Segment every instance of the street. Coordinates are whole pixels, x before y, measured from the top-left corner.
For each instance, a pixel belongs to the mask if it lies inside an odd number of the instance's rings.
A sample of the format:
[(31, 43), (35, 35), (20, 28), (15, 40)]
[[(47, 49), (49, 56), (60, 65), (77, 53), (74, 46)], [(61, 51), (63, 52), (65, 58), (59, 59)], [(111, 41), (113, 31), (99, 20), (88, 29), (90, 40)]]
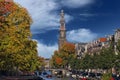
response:
[(78, 80), (71, 77), (68, 77), (58, 78), (54, 76), (55, 77), (49, 78), (43, 78), (46, 80)]

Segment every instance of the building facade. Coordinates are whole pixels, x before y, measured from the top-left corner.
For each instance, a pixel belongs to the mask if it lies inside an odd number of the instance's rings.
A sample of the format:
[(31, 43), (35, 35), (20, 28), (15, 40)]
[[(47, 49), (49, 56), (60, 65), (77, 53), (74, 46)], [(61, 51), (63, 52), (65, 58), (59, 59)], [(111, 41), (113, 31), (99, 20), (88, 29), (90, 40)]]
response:
[(120, 29), (117, 29), (115, 32), (114, 38), (116, 43), (117, 43), (120, 38)]
[[(76, 43), (75, 48), (76, 46), (76, 52), (79, 57), (79, 58), (84, 57), (84, 56), (86, 53), (90, 55), (93, 55), (95, 53), (99, 54), (99, 53), (103, 48), (107, 48), (111, 46), (110, 45), (112, 46), (114, 50), (116, 55), (118, 54), (118, 51), (116, 47), (118, 42), (119, 39), (120, 41), (120, 29), (118, 29), (116, 30), (114, 35), (110, 35), (106, 37), (100, 38), (91, 42), (85, 43), (87, 44), (80, 43)], [(113, 43), (112, 45), (110, 44)]]
[(80, 59), (83, 57), (84, 57), (84, 53), (86, 52), (86, 43), (75, 43), (75, 47), (77, 58)]
[(116, 55), (118, 55), (117, 45), (118, 41), (119, 39), (120, 41), (120, 29), (117, 29), (115, 32), (114, 39), (115, 43), (114, 41), (114, 50)]

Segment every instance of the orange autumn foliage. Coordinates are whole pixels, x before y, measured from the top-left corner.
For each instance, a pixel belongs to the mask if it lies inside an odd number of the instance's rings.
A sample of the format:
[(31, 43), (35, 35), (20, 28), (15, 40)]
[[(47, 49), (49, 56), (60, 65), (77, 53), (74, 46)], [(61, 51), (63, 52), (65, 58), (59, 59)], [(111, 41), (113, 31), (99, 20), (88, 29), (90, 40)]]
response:
[(60, 51), (64, 51), (70, 53), (75, 53), (75, 45), (72, 43), (71, 43), (68, 42), (64, 43)]
[(1, 0), (0, 3), (0, 27), (4, 25), (2, 24), (5, 23), (5, 20), (7, 16), (11, 13), (16, 10), (16, 6), (15, 6), (14, 2), (7, 0)]
[(0, 16), (3, 15), (1, 16), (5, 16), (9, 13), (17, 9), (15, 8), (17, 7), (15, 7), (13, 2), (11, 1), (2, 0), (1, 2), (0, 0)]
[(56, 57), (56, 62), (58, 65), (62, 64), (62, 58), (58, 57)]

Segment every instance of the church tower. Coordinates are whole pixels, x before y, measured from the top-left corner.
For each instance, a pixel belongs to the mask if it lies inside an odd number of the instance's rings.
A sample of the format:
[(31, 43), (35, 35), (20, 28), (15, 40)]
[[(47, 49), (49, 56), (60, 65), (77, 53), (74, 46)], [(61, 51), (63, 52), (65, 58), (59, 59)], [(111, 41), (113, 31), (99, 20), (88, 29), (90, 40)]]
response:
[(61, 10), (60, 17), (60, 23), (59, 36), (59, 45), (58, 43), (59, 47), (59, 51), (62, 46), (66, 41), (66, 34), (65, 23), (64, 14), (63, 10)]

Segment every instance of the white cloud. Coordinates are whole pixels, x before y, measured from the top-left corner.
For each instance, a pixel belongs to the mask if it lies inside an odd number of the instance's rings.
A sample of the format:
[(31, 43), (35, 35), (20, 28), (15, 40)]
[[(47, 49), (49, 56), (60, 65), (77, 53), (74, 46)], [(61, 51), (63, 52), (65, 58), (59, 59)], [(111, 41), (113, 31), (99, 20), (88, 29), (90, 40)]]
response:
[[(61, 13), (56, 11), (60, 9), (60, 6), (58, 5), (61, 5), (54, 0), (34, 0), (36, 1), (32, 0), (23, 0), (25, 1), (21, 0), (14, 0), (14, 1), (19, 3), (20, 4), (24, 7), (27, 8), (27, 9), (31, 15), (33, 20), (33, 23), (31, 29), (33, 31), (38, 30), (42, 30), (40, 29), (46, 30), (57, 29), (59, 25), (59, 20), (60, 14), (58, 13)], [(70, 21), (71, 20), (71, 16), (67, 14), (65, 15), (66, 17), (66, 22)]]
[(71, 42), (89, 42), (97, 38), (97, 34), (92, 32), (88, 29), (80, 29), (76, 30), (72, 30), (67, 32), (67, 40)]
[(67, 7), (73, 8), (84, 7), (90, 4), (94, 3), (94, 0), (62, 0), (61, 3), (63, 5)]
[(39, 56), (46, 58), (50, 58), (51, 56), (52, 54), (53, 56), (54, 51), (57, 50), (58, 50), (58, 45), (57, 44), (53, 45), (46, 45), (40, 42), (39, 41), (37, 45), (38, 47), (37, 48)]
[[(24, 7), (27, 8), (27, 9), (32, 17), (33, 21), (32, 27), (31, 28), (32, 32), (35, 32), (36, 30), (38, 31), (42, 30), (42, 31), (44, 30), (45, 31), (53, 29), (58, 29), (59, 27), (59, 19), (60, 15), (58, 11), (59, 10), (64, 6), (65, 7), (76, 8), (80, 7), (84, 7), (94, 2), (94, 0), (63, 0), (59, 1), (53, 0), (34, 0), (36, 1), (32, 0), (13, 0), (18, 3)], [(74, 18), (68, 14), (65, 14), (65, 18), (66, 22), (68, 22), (72, 19)]]

